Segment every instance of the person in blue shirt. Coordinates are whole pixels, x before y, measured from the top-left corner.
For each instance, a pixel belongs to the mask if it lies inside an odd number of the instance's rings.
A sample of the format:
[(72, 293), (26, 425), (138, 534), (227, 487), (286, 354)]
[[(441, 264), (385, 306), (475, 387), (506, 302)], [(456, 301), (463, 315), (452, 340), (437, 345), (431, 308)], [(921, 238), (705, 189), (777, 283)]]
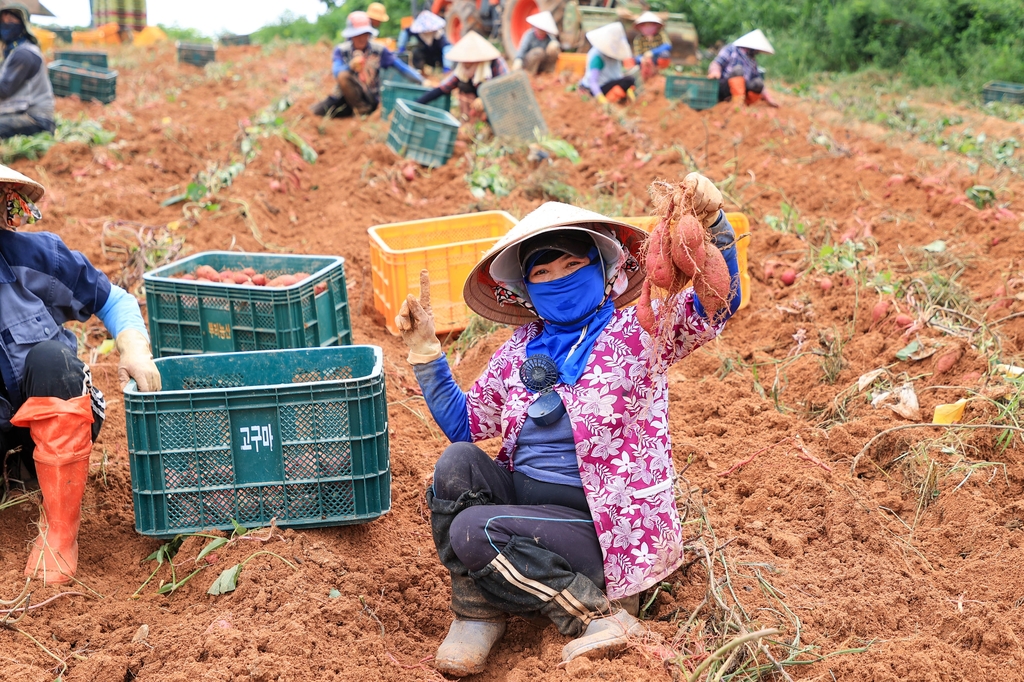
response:
[[(58, 236), (47, 232), (17, 230), (42, 218), (35, 203), (45, 192), (40, 184), (6, 166), (0, 165), (0, 452), (5, 463), (4, 485), (37, 478), (42, 496), (40, 534), (32, 548), (25, 571), (30, 577), (41, 573), (44, 583), (70, 582), (77, 567), (79, 522), (92, 445), (105, 418), (104, 396), (92, 382), (89, 367), (78, 358), (76, 335), (62, 326), (67, 321), (86, 321), (95, 314), (115, 339), (120, 358), (118, 374), (122, 389), (134, 378), (140, 391), (159, 391), (162, 379), (152, 359), (148, 334), (135, 298), (108, 280), (83, 254), (69, 249)], [(21, 449), (17, 456), (7, 454)]]
[(0, 140), (16, 135), (30, 135), (42, 132), (53, 132), (55, 128), (54, 117), (54, 96), (38, 41), (29, 29), (29, 14), (26, 8), (19, 4), (11, 4), (0, 10), (0, 40), (3, 44), (4, 61), (0, 69)]
[(394, 67), (411, 80), (422, 84), (423, 76), (399, 60), (384, 46), (370, 39), (378, 34), (366, 12), (354, 11), (348, 15), (346, 28), (341, 32), (346, 41), (336, 47), (332, 56), (332, 72), (337, 84), (334, 92), (311, 109), (314, 114), (321, 117), (338, 118), (370, 114), (378, 107), (380, 99), (380, 70)]

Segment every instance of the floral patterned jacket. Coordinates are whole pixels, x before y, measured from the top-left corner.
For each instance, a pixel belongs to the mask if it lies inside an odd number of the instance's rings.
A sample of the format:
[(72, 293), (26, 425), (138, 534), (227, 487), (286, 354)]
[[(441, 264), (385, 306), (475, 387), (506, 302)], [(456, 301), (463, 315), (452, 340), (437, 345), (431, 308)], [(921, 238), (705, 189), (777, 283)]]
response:
[[(683, 535), (674, 496), (675, 469), (672, 462), (668, 420), (668, 390), (666, 373), (650, 371), (652, 366), (668, 366), (717, 336), (725, 322), (711, 323), (694, 310), (695, 293), (690, 288), (678, 297), (672, 328), (672, 343), (664, 343), (655, 355), (654, 340), (639, 326), (633, 306), (617, 311), (595, 344), (587, 369), (575, 385), (555, 384), (571, 420), (582, 481), (603, 552), (607, 594), (611, 600), (633, 595), (660, 582), (683, 562)], [(538, 334), (542, 324), (536, 322), (519, 327), (490, 360), (489, 365), (467, 394), (470, 429), (474, 442), (500, 436), (502, 444), (497, 461), (511, 469), (511, 459), (530, 404), (538, 397), (524, 387), (519, 377), (528, 341)]]

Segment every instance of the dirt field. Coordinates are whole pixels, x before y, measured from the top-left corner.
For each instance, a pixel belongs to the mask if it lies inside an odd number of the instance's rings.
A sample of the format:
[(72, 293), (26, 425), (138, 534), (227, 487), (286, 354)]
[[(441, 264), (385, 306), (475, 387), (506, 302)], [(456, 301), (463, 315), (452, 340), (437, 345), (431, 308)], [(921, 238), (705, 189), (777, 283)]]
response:
[[(190, 252), (225, 249), (344, 255), (356, 342), (384, 347), (390, 406), (393, 505), (390, 513), (367, 525), (298, 532), (285, 530), (236, 541), (197, 563), (205, 538), (188, 538), (174, 559), (178, 577), (206, 567), (172, 595), (156, 594), (171, 572), (166, 564), (138, 594), (157, 563), (144, 560), (163, 543), (135, 534), (122, 401), (116, 383), (116, 355), (96, 359), (92, 368), (109, 401), (108, 421), (94, 450), (81, 532), (80, 585), (58, 589), (32, 584), (32, 605), (69, 590), (79, 593), (34, 608), (13, 628), (0, 628), (0, 680), (50, 681), (62, 673), (70, 681), (317, 680), (437, 680), (429, 661), (450, 624), (447, 577), (433, 550), (422, 494), (445, 442), (427, 414), (399, 340), (389, 336), (372, 309), (366, 229), (374, 224), (499, 208), (520, 217), (548, 197), (574, 189), (580, 203), (610, 214), (646, 215), (648, 183), (657, 178), (678, 179), (695, 165), (727, 190), (727, 207), (751, 217), (753, 298), (717, 340), (671, 369), (671, 427), (688, 532), (717, 553), (715, 585), (748, 627), (779, 627), (772, 655), (807, 662), (784, 668), (794, 680), (1024, 680), (1024, 449), (1019, 432), (1007, 448), (1000, 429), (906, 429), (882, 436), (850, 467), (867, 442), (886, 428), (930, 421), (934, 406), (969, 397), (964, 423), (1006, 425), (1017, 419), (1023, 381), (1005, 381), (995, 363), (1024, 364), (1024, 278), (1019, 177), (936, 147), (846, 120), (834, 109), (783, 95), (784, 108), (736, 110), (727, 104), (702, 112), (667, 105), (656, 82), (623, 117), (605, 115), (552, 76), (536, 82), (552, 134), (573, 143), (583, 160), (535, 167), (522, 151), (488, 159), (516, 182), (508, 197), (474, 199), (466, 182), (472, 139), (460, 140), (450, 164), (407, 181), (383, 140), (388, 126), (378, 117), (322, 123), (305, 112), (329, 88), (326, 47), (226, 48), (207, 70), (176, 66), (171, 46), (148, 52), (128, 49), (116, 55), (119, 100), (106, 107), (59, 100), (58, 113), (101, 119), (118, 137), (108, 148), (58, 143), (43, 159), (13, 165), (47, 185), (42, 228), (56, 232), (114, 278), (123, 265), (105, 258), (99, 239), (108, 220), (175, 226)], [(707, 569), (701, 560), (644, 598), (651, 634), (615, 658), (558, 666), (564, 636), (515, 619), (480, 680), (509, 681), (687, 679), (721, 640), (722, 611), (702, 602), (710, 590)], [(262, 138), (255, 159), (218, 198), (220, 211), (191, 211), (159, 203), (183, 190), (195, 173), (236, 158), (245, 128), (284, 94), (295, 104), (280, 116), (320, 154), (310, 165), (279, 135)], [(37, 508), (33, 499), (0, 512), (0, 600), (17, 596)], [(508, 331), (498, 330), (464, 355), (455, 375), (467, 386)], [(907, 419), (869, 396), (907, 384), (917, 393), (921, 416)], [(205, 593), (219, 572), (261, 550), (273, 551), (248, 562), (235, 592), (215, 597)], [(979, 211), (964, 195), (973, 184), (994, 187), (1000, 204)], [(899, 360), (895, 354), (915, 340), (927, 358)], [(873, 324), (872, 310), (881, 298), (898, 307)], [(992, 130), (1021, 137), (1021, 127), (992, 119)], [(860, 390), (857, 379), (877, 368), (887, 369)], [(799, 273), (789, 288), (779, 278), (788, 267)], [(897, 326), (896, 314), (909, 315), (909, 330)]]

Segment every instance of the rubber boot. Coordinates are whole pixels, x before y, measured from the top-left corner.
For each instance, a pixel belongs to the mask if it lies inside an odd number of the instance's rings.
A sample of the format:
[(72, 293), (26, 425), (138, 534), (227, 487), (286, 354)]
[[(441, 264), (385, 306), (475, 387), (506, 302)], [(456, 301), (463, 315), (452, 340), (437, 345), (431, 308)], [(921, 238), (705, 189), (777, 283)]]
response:
[(744, 103), (747, 91), (746, 86), (746, 81), (744, 76), (735, 76), (728, 79), (728, 83), (730, 91), (732, 102), (736, 104)]
[(68, 583), (76, 573), (78, 556), (78, 534), (81, 517), (81, 504), (84, 494), (92, 445), (91, 425), (94, 421), (90, 395), (67, 400), (45, 397), (30, 397), (11, 419), (12, 425), (29, 428), (35, 447), (33, 457), (43, 499), (41, 517), (39, 522), (40, 534), (31, 549), (25, 572), (29, 576), (36, 576), (41, 569), (44, 584)]
[(591, 620), (583, 634), (563, 647), (562, 662), (567, 663), (579, 656), (603, 656), (619, 651), (626, 647), (631, 636), (637, 636), (643, 629), (643, 624), (623, 609), (619, 609), (610, 615), (602, 618)]
[(616, 85), (610, 89), (606, 96), (607, 101), (611, 103), (617, 103), (626, 98), (626, 93), (621, 86)]
[(745, 97), (745, 101), (748, 106), (754, 105), (761, 101), (762, 97), (761, 93), (754, 92), (747, 90)]

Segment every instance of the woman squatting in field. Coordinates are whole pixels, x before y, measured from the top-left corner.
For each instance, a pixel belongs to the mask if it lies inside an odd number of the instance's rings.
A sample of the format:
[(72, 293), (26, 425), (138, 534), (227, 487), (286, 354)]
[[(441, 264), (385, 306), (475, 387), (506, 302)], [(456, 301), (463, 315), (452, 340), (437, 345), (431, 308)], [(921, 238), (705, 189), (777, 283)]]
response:
[[(495, 322), (519, 325), (467, 393), (456, 386), (434, 329), (425, 272), (421, 276), (421, 300), (408, 296), (396, 321), (410, 350), (409, 357), (433, 417), (452, 443), (439, 458), (427, 499), (436, 549), (451, 578), (454, 621), (434, 660), (436, 667), (447, 674), (466, 675), (482, 671), (491, 648), (504, 633), (508, 614), (551, 620), (561, 633), (576, 638), (563, 648), (563, 660), (624, 646), (628, 636), (642, 628), (636, 616), (640, 592), (662, 581), (683, 563), (683, 536), (672, 487), (675, 479), (668, 429), (668, 387), (664, 369), (716, 336), (740, 302), (734, 232), (721, 211), (722, 195), (706, 177), (691, 173), (682, 184), (694, 217), (710, 236), (707, 248), (719, 247), (729, 274), (717, 301), (702, 301), (691, 286), (652, 304), (663, 325), (653, 336), (642, 326), (632, 302), (644, 286), (644, 233), (635, 227), (565, 204), (548, 202), (529, 214), (486, 254), (467, 279), (463, 296), (473, 311)], [(473, 443), (497, 437), (503, 441), (496, 461)]]

